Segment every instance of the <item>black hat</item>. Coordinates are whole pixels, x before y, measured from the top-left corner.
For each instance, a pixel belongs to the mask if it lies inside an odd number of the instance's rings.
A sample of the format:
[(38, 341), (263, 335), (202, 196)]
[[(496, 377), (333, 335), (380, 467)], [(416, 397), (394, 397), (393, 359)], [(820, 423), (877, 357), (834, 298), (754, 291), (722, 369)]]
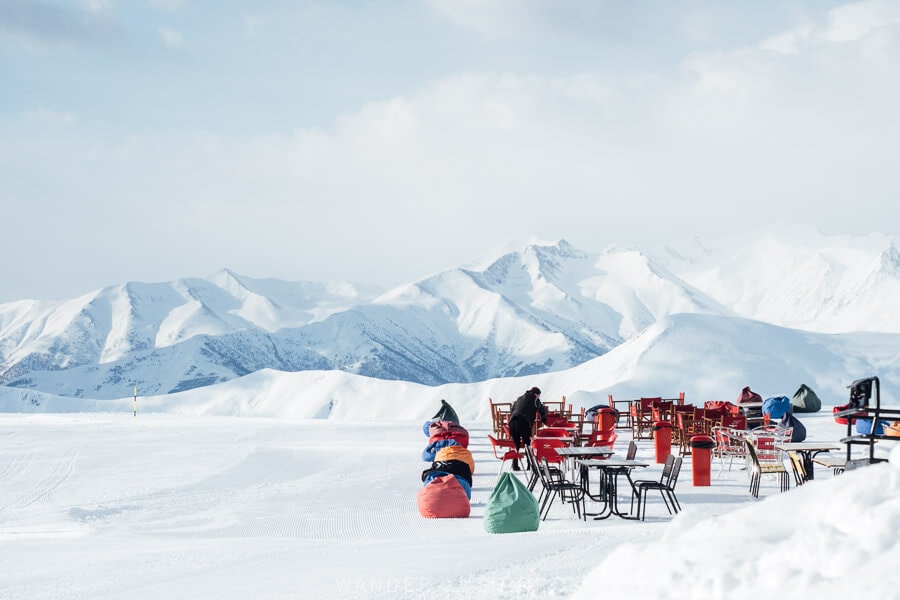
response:
[(541, 390), (537, 387), (532, 387), (529, 391), (536, 395), (540, 395), (541, 394)]

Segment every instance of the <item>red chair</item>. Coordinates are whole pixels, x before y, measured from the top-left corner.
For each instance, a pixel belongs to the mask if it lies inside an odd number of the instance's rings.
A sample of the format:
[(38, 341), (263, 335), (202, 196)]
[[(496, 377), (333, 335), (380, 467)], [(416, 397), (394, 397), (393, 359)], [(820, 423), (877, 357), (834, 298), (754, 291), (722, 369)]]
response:
[(747, 430), (746, 416), (740, 414), (734, 415), (727, 413), (723, 417), (722, 422), (722, 426), (739, 430)]
[(654, 401), (661, 401), (662, 397), (648, 398), (643, 397), (633, 403), (633, 412), (634, 410), (632, 425), (633, 435), (633, 439), (651, 438), (652, 433), (653, 420), (652, 409)]
[(538, 430), (538, 437), (564, 438), (573, 436), (573, 432), (563, 427), (543, 427)]
[(659, 400), (652, 403), (651, 410), (652, 419), (654, 423), (661, 421), (672, 422), (673, 407), (674, 403), (670, 401)]
[(570, 445), (567, 441), (556, 438), (534, 438), (531, 445), (534, 452), (534, 457), (539, 464), (544, 458), (548, 463), (558, 465), (564, 461), (564, 458), (557, 454), (556, 449), (566, 447)]
[(498, 480), (504, 469), (505, 465), (515, 459), (524, 460), (524, 453), (521, 451), (516, 451), (514, 443), (510, 440), (503, 440), (495, 438), (493, 435), (487, 434), (492, 447), (495, 457), (501, 461), (501, 466), (497, 474)]
[(608, 447), (612, 448), (617, 438), (617, 434), (614, 432), (594, 432), (589, 438), (586, 446), (597, 447)]
[(701, 433), (704, 410), (692, 406), (687, 410), (680, 410), (675, 413), (676, 421), (677, 436), (679, 440), (680, 452), (681, 455), (691, 454), (690, 447), (690, 439), (695, 435)]
[(548, 411), (545, 422), (547, 426), (556, 426), (563, 427), (567, 425), (572, 413), (563, 410), (557, 411)]

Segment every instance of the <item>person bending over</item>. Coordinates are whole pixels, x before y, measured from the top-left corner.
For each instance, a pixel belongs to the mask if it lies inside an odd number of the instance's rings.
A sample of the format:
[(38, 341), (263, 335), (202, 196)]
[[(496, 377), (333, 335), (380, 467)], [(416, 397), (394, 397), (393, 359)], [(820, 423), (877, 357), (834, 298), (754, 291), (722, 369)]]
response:
[[(516, 400), (511, 409), (508, 425), (510, 436), (515, 445), (517, 452), (531, 443), (531, 435), (536, 417), (539, 412), (542, 423), (546, 423), (547, 409), (540, 401), (541, 390), (536, 387), (532, 387)], [(517, 457), (513, 459), (512, 470), (519, 471), (521, 469)]]

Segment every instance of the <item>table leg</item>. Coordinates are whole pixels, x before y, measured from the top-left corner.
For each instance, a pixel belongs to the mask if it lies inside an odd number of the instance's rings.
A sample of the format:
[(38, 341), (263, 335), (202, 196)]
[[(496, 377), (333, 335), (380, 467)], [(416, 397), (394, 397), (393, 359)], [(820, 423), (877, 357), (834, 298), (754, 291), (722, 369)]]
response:
[(582, 484), (585, 496), (598, 503), (604, 503), (600, 512), (593, 513), (587, 512), (586, 504), (584, 513), (585, 517), (591, 516), (596, 520), (606, 519), (612, 514), (611, 509), (612, 506), (609, 500), (608, 489), (608, 485), (605, 481), (603, 470), (601, 469), (599, 485), (601, 486), (597, 495), (590, 493), (589, 478), (589, 474), (590, 470), (586, 467), (581, 467), (581, 476)]
[(814, 479), (814, 465), (812, 461), (814, 454), (811, 452), (801, 452), (801, 457), (803, 461), (805, 471), (805, 475), (804, 480), (809, 481)]
[(616, 469), (608, 475), (612, 481), (611, 485), (613, 497), (611, 511), (622, 519), (636, 519), (639, 517), (621, 511), (618, 506), (618, 484), (617, 484), (619, 475), (624, 474), (629, 481), (630, 487), (633, 492), (633, 483), (631, 480), (629, 470)]

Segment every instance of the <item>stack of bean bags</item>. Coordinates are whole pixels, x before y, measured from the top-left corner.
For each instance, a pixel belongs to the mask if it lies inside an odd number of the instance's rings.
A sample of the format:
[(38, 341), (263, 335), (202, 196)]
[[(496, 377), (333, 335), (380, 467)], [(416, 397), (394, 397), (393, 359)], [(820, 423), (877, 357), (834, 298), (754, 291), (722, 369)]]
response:
[(429, 442), (421, 457), (432, 465), (423, 471), (422, 476), (423, 486), (417, 494), (417, 503), (420, 514), (424, 517), (433, 518), (467, 518), (470, 514), (470, 501), (474, 461), (471, 453), (468, 449), (469, 438), (468, 431), (458, 423), (457, 415), (446, 401), (442, 399), (442, 407), (431, 421), (426, 422), (423, 428), (424, 432), (428, 436)]

